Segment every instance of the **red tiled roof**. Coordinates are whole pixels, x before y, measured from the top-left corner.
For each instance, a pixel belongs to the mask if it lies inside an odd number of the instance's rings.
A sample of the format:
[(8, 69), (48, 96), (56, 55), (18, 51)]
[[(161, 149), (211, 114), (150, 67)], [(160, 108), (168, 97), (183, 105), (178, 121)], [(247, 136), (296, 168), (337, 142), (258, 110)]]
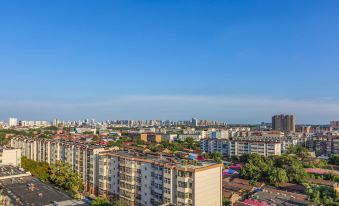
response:
[(244, 201), (243, 202), (249, 205), (258, 206), (268, 206), (270, 205), (265, 202), (263, 202), (255, 200), (249, 199), (247, 199)]
[(339, 175), (339, 172), (333, 170), (329, 170), (320, 168), (307, 168), (304, 170), (308, 173), (319, 174), (323, 175), (321, 174), (331, 174), (331, 173), (335, 175)]
[(336, 184), (332, 181), (319, 179), (308, 178), (310, 179), (308, 179), (310, 183), (322, 185), (332, 187), (334, 186), (332, 185)]

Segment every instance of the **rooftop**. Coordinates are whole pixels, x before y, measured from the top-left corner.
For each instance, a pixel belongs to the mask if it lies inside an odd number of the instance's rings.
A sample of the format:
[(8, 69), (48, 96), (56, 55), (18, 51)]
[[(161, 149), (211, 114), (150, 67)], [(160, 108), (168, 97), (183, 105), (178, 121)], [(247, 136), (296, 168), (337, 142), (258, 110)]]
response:
[(11, 200), (14, 205), (21, 206), (28, 205), (37, 206), (50, 205), (54, 202), (58, 202), (71, 203), (73, 204), (58, 204), (61, 205), (83, 205), (83, 201), (75, 201), (66, 194), (47, 184), (41, 182), (37, 179), (33, 177), (29, 176), (28, 177), (14, 178), (0, 180), (0, 188), (2, 191), (2, 195), (8, 196)]
[(326, 180), (319, 179), (309, 178), (308, 181), (313, 184), (323, 185), (324, 186), (333, 187), (335, 183), (334, 181)]
[(132, 150), (123, 150), (119, 151), (112, 151), (101, 154), (104, 156), (122, 156), (128, 158), (132, 160), (137, 160), (151, 162), (149, 163), (162, 164), (168, 166), (177, 167), (185, 169), (194, 169), (192, 170), (205, 168), (213, 166), (222, 166), (222, 164), (218, 164), (213, 161), (191, 161), (183, 159), (170, 155), (169, 155), (162, 153), (142, 153)]
[(241, 196), (243, 193), (252, 191), (256, 188), (261, 188), (263, 185), (263, 183), (255, 183), (257, 184), (253, 186), (251, 185), (250, 184), (248, 180), (246, 180), (238, 178), (224, 178), (222, 182), (223, 187), (223, 197), (227, 197), (228, 198), (232, 196), (233, 194), (237, 194)]
[(309, 202), (308, 201), (296, 198), (292, 195), (290, 195), (283, 193), (271, 192), (261, 191), (252, 195), (252, 199), (257, 200), (268, 203), (270, 205), (275, 205), (290, 206), (294, 205), (295, 206), (305, 206), (309, 205)]
[(21, 168), (15, 167), (11, 165), (1, 165), (0, 168), (0, 179), (3, 179), (8, 177), (9, 178), (13, 176), (22, 175), (29, 174), (27, 173)]

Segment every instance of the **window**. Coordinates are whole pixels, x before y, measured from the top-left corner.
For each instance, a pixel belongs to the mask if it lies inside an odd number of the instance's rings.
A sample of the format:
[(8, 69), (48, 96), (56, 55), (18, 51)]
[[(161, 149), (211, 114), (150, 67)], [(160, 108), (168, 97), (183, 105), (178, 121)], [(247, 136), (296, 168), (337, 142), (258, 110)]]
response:
[(192, 172), (186, 172), (186, 176), (187, 174), (191, 179), (192, 177)]
[(178, 184), (178, 186), (183, 188), (187, 188), (187, 182), (185, 182), (179, 181)]
[(178, 176), (180, 177), (184, 177), (184, 172), (182, 171), (178, 171)]
[(170, 182), (171, 182), (169, 178), (165, 178), (164, 181), (165, 183), (170, 184)]
[(164, 188), (164, 192), (167, 194), (171, 194), (171, 190), (168, 188)]
[(189, 193), (185, 193), (185, 198), (189, 198)]
[(181, 192), (177, 192), (178, 199), (179, 198), (180, 198), (184, 199), (185, 197), (185, 193)]

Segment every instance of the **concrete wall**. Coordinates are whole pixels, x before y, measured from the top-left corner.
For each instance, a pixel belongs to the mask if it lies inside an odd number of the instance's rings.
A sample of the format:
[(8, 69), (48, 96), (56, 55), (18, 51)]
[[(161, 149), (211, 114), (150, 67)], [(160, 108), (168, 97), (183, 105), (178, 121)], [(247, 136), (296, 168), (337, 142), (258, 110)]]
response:
[(216, 168), (210, 169), (196, 172), (194, 175), (194, 201), (193, 205), (196, 206), (221, 206), (222, 204), (222, 170), (221, 166)]
[(0, 153), (2, 153), (1, 157), (0, 158), (1, 162), (0, 164), (7, 165), (11, 165), (20, 167), (21, 165), (21, 149), (1, 149)]

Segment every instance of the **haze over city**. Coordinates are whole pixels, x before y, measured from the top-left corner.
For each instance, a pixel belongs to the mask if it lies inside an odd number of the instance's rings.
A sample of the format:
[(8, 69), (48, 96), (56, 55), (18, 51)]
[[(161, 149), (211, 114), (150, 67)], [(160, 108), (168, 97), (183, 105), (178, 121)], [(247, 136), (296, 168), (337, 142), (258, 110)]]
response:
[(6, 120), (10, 115), (23, 119), (81, 119), (85, 118), (108, 119), (189, 119), (193, 117), (226, 121), (230, 123), (257, 123), (263, 121), (269, 122), (272, 114), (289, 113), (297, 115), (297, 123), (312, 123), (327, 124), (331, 120), (337, 119), (339, 114), (339, 83), (338, 79), (339, 25), (338, 1), (263, 1), (259, 3), (255, 1), (198, 1), (123, 1), (4, 1), (0, 3), (0, 65), (1, 71), (0, 92), (0, 120)]

